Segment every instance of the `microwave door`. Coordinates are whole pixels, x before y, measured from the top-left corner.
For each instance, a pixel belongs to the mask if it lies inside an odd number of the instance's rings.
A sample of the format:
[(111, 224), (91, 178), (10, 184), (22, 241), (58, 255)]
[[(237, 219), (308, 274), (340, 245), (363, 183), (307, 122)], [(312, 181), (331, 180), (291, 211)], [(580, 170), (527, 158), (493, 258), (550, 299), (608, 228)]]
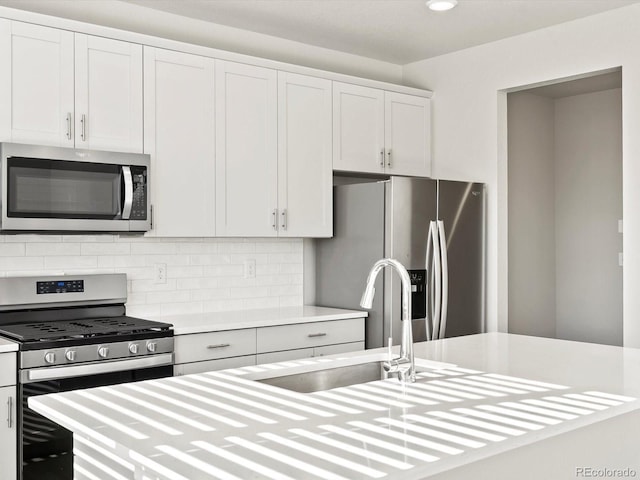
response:
[[(11, 157), (6, 160), (6, 186), (3, 209), (3, 230), (34, 231), (129, 231), (129, 222), (122, 219), (127, 201), (132, 204), (133, 190), (130, 171), (128, 176), (119, 165), (18, 157)], [(124, 197), (121, 185), (124, 176)]]

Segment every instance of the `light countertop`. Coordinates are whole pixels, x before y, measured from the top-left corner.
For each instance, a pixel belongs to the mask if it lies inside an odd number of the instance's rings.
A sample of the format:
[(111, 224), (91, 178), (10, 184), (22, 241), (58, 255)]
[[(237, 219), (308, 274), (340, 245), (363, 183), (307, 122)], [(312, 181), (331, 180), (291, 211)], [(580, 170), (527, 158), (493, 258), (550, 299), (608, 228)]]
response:
[(223, 371), (33, 397), (28, 400), (31, 407), (74, 432), (78, 450), (104, 465), (117, 459), (124, 478), (198, 479), (213, 478), (394, 478), (406, 480), (431, 477), (440, 479), (577, 478), (577, 468), (630, 468), (640, 474), (640, 350), (548, 339), (493, 333), (416, 344), (415, 353), (423, 367), (434, 361), (457, 365), (435, 365), (419, 374), (416, 384), (404, 385), (390, 379), (305, 395), (261, 383), (257, 379), (386, 358), (383, 349)]
[(18, 350), (18, 344), (10, 340), (0, 337), (0, 353), (12, 352)]
[(261, 327), (277, 325), (284, 325), (363, 317), (367, 317), (367, 312), (315, 306), (299, 306), (297, 307), (289, 307), (221, 312), (212, 312), (154, 317), (149, 319), (173, 324), (176, 335)]

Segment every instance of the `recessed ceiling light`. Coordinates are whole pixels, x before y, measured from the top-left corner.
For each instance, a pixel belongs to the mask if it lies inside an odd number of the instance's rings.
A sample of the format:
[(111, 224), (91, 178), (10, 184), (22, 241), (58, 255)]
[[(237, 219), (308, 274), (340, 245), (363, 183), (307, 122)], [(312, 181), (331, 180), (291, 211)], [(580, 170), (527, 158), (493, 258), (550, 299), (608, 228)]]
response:
[(457, 5), (457, 0), (428, 0), (426, 3), (429, 9), (436, 11), (444, 11), (449, 10), (453, 8)]

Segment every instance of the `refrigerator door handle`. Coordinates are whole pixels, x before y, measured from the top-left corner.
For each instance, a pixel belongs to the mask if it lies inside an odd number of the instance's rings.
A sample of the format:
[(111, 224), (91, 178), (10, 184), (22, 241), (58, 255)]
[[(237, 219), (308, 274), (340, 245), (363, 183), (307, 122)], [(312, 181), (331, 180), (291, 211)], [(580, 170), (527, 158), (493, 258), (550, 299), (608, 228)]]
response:
[(448, 296), (448, 261), (447, 254), (448, 256), (447, 248), (444, 224), (442, 220), (438, 220), (438, 229), (440, 248), (440, 253), (442, 269), (441, 278), (441, 302), (439, 326), (439, 338), (441, 339), (445, 337), (446, 324), (447, 320)]
[[(429, 341), (432, 339), (432, 326), (430, 326), (429, 317), (430, 310), (429, 312), (430, 305), (433, 305), (433, 296), (432, 287), (433, 283), (432, 254), (433, 234), (433, 230), (430, 225), (429, 225), (426, 249), (425, 268), (425, 284), (425, 320), (426, 340)], [(428, 280), (431, 273), (432, 279)], [(432, 325), (433, 323), (433, 316), (432, 318)]]
[(433, 258), (432, 291), (434, 295), (432, 304), (433, 308), (432, 316), (433, 328), (432, 339), (439, 339), (440, 320), (441, 316), (440, 312), (441, 306), (441, 270), (440, 247), (439, 236), (437, 230), (437, 225), (435, 221), (430, 222), (430, 234), (433, 240)]

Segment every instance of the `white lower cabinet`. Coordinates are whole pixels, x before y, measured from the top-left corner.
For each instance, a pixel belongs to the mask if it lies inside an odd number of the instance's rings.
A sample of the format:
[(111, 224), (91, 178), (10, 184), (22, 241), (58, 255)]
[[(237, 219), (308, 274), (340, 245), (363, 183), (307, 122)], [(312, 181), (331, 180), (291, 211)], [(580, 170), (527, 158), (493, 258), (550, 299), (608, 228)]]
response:
[(273, 363), (314, 357), (359, 351), (364, 350), (365, 345), (363, 341), (361, 342), (354, 342), (310, 348), (288, 350), (275, 352), (257, 354), (257, 364)]
[(174, 376), (178, 376), (192, 374), (201, 373), (211, 371), (228, 369), (256, 365), (256, 355), (247, 355), (244, 356), (225, 358), (215, 360), (201, 361), (179, 364), (174, 365)]
[(257, 354), (303, 348), (311, 348), (362, 341), (364, 337), (364, 320), (360, 318), (337, 320), (265, 327), (258, 329), (257, 338)]
[(364, 350), (364, 317), (338, 320), (330, 320), (298, 324), (278, 325), (254, 328), (208, 332), (175, 336), (175, 356), (174, 375), (181, 375), (270, 363)]
[(16, 381), (16, 364), (15, 353), (2, 353), (0, 357), (0, 464), (1, 468), (0, 477), (7, 480), (14, 480), (17, 476), (17, 429), (16, 424), (17, 420), (16, 415), (17, 400)]
[[(175, 357), (174, 374), (177, 375), (243, 366), (255, 364), (256, 328), (243, 329), (182, 335), (176, 335), (174, 341)], [(244, 358), (234, 363), (234, 358)]]

